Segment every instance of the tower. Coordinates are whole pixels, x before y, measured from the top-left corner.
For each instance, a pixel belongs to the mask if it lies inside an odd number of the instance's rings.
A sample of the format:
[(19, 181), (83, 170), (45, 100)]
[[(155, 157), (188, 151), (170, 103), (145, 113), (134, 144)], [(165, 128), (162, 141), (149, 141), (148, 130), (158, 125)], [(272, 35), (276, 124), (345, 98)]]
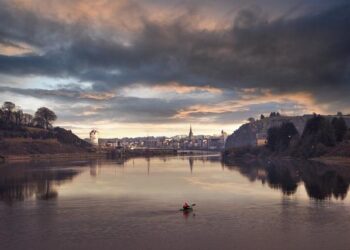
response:
[(98, 145), (98, 131), (94, 129), (90, 132), (90, 142), (94, 145)]

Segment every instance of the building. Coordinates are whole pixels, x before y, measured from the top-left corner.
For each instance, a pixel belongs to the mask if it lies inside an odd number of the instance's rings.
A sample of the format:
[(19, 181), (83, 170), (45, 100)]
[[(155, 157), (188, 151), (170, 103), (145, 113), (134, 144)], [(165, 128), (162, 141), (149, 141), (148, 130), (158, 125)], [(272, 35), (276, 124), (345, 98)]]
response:
[(99, 134), (97, 130), (93, 129), (90, 133), (90, 143), (92, 143), (92, 144), (97, 146), (98, 144), (98, 136)]
[(267, 133), (257, 133), (256, 136), (256, 144), (257, 146), (261, 146), (266, 145), (267, 141)]

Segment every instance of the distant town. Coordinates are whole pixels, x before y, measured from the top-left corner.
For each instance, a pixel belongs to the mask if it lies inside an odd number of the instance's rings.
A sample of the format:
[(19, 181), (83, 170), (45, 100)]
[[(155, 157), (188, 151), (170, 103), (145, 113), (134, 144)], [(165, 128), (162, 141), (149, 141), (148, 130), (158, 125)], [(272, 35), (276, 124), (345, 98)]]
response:
[(115, 149), (120, 148), (133, 150), (134, 149), (165, 149), (188, 150), (199, 150), (220, 151), (225, 148), (225, 144), (228, 134), (222, 130), (220, 134), (211, 136), (207, 135), (195, 135), (191, 125), (190, 126), (188, 135), (179, 135), (171, 137), (160, 136), (158, 137), (151, 136), (130, 138), (129, 137), (119, 138), (112, 138), (108, 139), (104, 138), (99, 138), (99, 132), (95, 128), (89, 133), (89, 137), (84, 140), (101, 149)]

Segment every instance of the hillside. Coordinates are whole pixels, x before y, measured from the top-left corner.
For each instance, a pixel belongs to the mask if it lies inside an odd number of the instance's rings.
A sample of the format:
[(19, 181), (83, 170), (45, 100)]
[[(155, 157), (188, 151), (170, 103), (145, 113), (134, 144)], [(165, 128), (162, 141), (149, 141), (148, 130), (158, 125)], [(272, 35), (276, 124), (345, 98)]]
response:
[[(264, 144), (267, 137), (267, 132), (269, 128), (281, 126), (284, 123), (290, 122), (293, 123), (299, 134), (302, 134), (307, 121), (313, 116), (311, 115), (304, 115), (302, 116), (283, 116), (267, 117), (263, 119), (257, 120), (244, 124), (239, 128), (232, 134), (227, 138), (225, 146), (225, 150), (229, 150), (234, 148), (250, 146), (255, 146), (259, 145)], [(347, 126), (350, 127), (350, 116), (342, 116), (346, 122)], [(331, 119), (337, 116), (328, 115), (326, 119)]]
[(91, 145), (78, 137), (70, 131), (58, 127), (48, 130), (39, 128), (25, 127), (14, 127), (11, 129), (0, 129), (0, 155), (4, 156), (15, 155), (47, 154), (74, 153), (78, 153), (89, 152), (91, 149)]
[(350, 158), (350, 132), (349, 128), (350, 122), (350, 115), (324, 116), (315, 114), (311, 116), (307, 115), (301, 116), (287, 116), (275, 115), (272, 117), (256, 120), (250, 119), (250, 122), (243, 125), (231, 135), (227, 139), (225, 147), (225, 156), (236, 158), (258, 158), (291, 157), (307, 159), (321, 157), (341, 157)]

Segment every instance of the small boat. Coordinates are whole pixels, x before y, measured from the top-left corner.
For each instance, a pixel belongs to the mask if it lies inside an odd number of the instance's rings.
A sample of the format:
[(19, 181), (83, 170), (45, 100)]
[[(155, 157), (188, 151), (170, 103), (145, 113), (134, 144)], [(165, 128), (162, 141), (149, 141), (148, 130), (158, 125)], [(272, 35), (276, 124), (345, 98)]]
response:
[(193, 211), (193, 207), (197, 204), (193, 204), (187, 208), (182, 208), (178, 211), (189, 212)]
[(182, 208), (178, 211), (188, 212), (193, 211), (193, 208), (191, 207), (187, 208)]

